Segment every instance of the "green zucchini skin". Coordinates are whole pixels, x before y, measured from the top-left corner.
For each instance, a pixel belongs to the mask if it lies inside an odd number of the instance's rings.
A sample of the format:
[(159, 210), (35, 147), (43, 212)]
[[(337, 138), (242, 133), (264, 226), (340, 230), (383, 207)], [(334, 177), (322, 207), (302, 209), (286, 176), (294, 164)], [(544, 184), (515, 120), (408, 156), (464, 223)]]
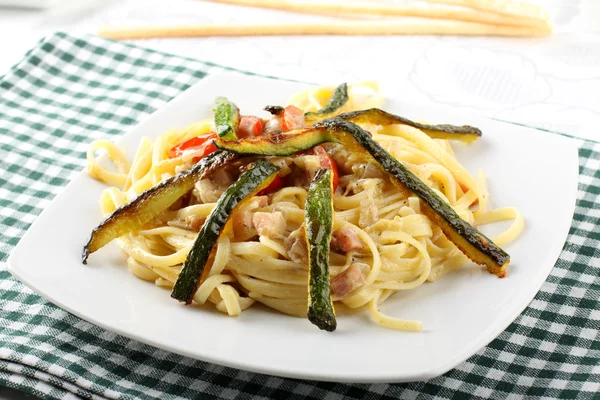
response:
[(319, 110), (315, 112), (311, 112), (305, 113), (305, 119), (307, 123), (314, 123), (325, 118), (331, 117), (333, 113), (337, 111), (346, 104), (349, 98), (347, 84), (343, 83), (336, 88), (329, 101), (324, 107)]
[[(394, 183), (407, 194), (413, 193), (421, 199), (422, 211), (438, 225), (449, 239), (468, 257), (475, 263), (485, 265), (489, 272), (501, 277), (505, 275), (504, 270), (510, 261), (510, 256), (492, 241), (467, 222), (460, 218), (453, 208), (443, 200), (400, 162), (390, 154), (371, 138), (369, 133), (357, 125), (338, 117), (321, 122), (318, 126), (322, 126), (332, 130), (339, 135), (348, 135), (361, 147), (367, 151), (383, 170), (390, 174)], [(354, 144), (342, 138), (342, 143), (352, 146)]]
[(321, 329), (328, 331), (335, 331), (337, 324), (330, 289), (329, 257), (333, 223), (333, 194), (332, 174), (330, 169), (321, 169), (317, 173), (309, 188), (305, 206), (305, 226), (309, 257), (308, 292), (308, 320)]
[(235, 104), (224, 97), (218, 97), (215, 101), (215, 112), (214, 119), (216, 132), (219, 137), (228, 140), (233, 140), (237, 139), (236, 131), (237, 131), (240, 121), (240, 112), (238, 108)]
[(129, 203), (117, 209), (93, 230), (82, 252), (82, 261), (85, 265), (90, 254), (96, 251), (115, 239), (128, 233), (139, 229), (169, 207), (190, 190), (199, 179), (211, 174), (239, 157), (233, 153), (225, 151), (218, 151), (203, 158), (191, 168), (176, 175), (143, 192)]
[(234, 210), (246, 199), (256, 194), (270, 183), (276, 176), (279, 168), (263, 159), (259, 159), (254, 162), (251, 168), (244, 172), (222, 195), (201, 229), (188, 255), (171, 293), (171, 297), (180, 301), (190, 304), (197, 289), (209, 271), (205, 266), (213, 249)]
[(282, 115), (284, 111), (284, 107), (280, 106), (270, 105), (264, 107), (264, 110), (268, 112), (273, 115), (278, 116)]
[(292, 130), (268, 136), (252, 137), (239, 140), (224, 140), (218, 137), (214, 142), (217, 147), (223, 150), (228, 150), (239, 154), (260, 155), (268, 155), (289, 156), (301, 151), (307, 150), (319, 144), (327, 142), (337, 142), (337, 139), (332, 136), (327, 128), (305, 128)]
[(466, 142), (471, 142), (482, 136), (482, 131), (472, 126), (457, 126), (445, 124), (439, 125), (432, 125), (415, 122), (403, 117), (389, 113), (377, 108), (371, 108), (373, 109), (361, 110), (341, 114), (337, 117), (356, 123), (370, 123), (378, 125), (385, 125), (398, 124), (407, 125), (421, 130), (429, 136), (438, 139), (443, 139), (458, 140)]

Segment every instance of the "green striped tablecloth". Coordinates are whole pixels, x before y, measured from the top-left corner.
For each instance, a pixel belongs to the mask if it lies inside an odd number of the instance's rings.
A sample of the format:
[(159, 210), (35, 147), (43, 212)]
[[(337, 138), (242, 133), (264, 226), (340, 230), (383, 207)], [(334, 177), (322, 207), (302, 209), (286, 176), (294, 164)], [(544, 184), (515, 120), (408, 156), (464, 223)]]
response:
[[(519, 318), (493, 342), (449, 373), (429, 381), (404, 384), (339, 384), (285, 379), (240, 371), (186, 358), (119, 336), (88, 323), (47, 302), (17, 281), (0, 264), (0, 383), (49, 399), (98, 398), (149, 399), (199, 398), (258, 399), (264, 398), (317, 399), (367, 398), (372, 399), (413, 398), (459, 398), (470, 395), (485, 398), (598, 398), (600, 377), (600, 144), (580, 141), (580, 176), (577, 206), (569, 236), (559, 260), (537, 296)], [(87, 144), (94, 139), (115, 137), (178, 94), (207, 75), (224, 69), (218, 66), (92, 37), (79, 38), (60, 33), (47, 37), (0, 80), (0, 261), (4, 261), (19, 239), (41, 211), (84, 164)]]

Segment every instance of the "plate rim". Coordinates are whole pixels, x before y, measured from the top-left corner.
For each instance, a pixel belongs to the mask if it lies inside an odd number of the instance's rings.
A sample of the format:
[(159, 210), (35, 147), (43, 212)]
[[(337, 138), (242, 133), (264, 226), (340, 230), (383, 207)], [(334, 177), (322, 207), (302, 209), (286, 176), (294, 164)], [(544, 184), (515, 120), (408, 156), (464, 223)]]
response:
[[(574, 152), (573, 160), (576, 168), (571, 189), (571, 206), (570, 218), (560, 230), (562, 246), (552, 249), (551, 259), (553, 260), (539, 276), (536, 282), (527, 286), (531, 292), (527, 296), (527, 301), (523, 301), (518, 307), (514, 307), (513, 312), (500, 323), (495, 324), (478, 337), (470, 346), (466, 346), (446, 363), (414, 374), (399, 376), (392, 371), (385, 375), (372, 376), (362, 371), (353, 374), (330, 371), (327, 376), (317, 373), (291, 371), (281, 367), (265, 367), (235, 360), (230, 357), (219, 358), (208, 355), (201, 355), (180, 349), (128, 331), (120, 326), (115, 326), (79, 312), (68, 304), (57, 299), (50, 293), (38, 291), (35, 284), (19, 273), (20, 269), (15, 261), (17, 253), (24, 250), (22, 243), (27, 236), (37, 229), (39, 222), (65, 194), (71, 185), (75, 185), (82, 175), (86, 175), (86, 168), (72, 174), (69, 181), (36, 218), (12, 250), (6, 262), (7, 270), (21, 282), (43, 298), (66, 311), (88, 322), (133, 340), (194, 359), (251, 372), (288, 378), (350, 383), (395, 383), (427, 380), (444, 374), (466, 360), (499, 336), (528, 307), (543, 285), (558, 260), (568, 236), (576, 206), (579, 178), (579, 164), (577, 140), (556, 134), (548, 133), (560, 140)], [(178, 95), (153, 112), (145, 116), (136, 124), (127, 128), (119, 135), (109, 139), (118, 144), (131, 132), (150, 120), (176, 106), (186, 94), (194, 91), (196, 87), (204, 85), (208, 81), (230, 78), (272, 81), (275, 84), (288, 81), (280, 79), (245, 75), (226, 71), (207, 76)], [(451, 108), (432, 105), (412, 105), (418, 108), (428, 107), (430, 113), (438, 111), (443, 114), (479, 121), (485, 120), (501, 125), (517, 127), (511, 123), (464, 112)], [(402, 104), (408, 104), (391, 96), (386, 98)], [(518, 127), (533, 131), (540, 131), (530, 127)], [(314, 85), (306, 84), (307, 88)]]

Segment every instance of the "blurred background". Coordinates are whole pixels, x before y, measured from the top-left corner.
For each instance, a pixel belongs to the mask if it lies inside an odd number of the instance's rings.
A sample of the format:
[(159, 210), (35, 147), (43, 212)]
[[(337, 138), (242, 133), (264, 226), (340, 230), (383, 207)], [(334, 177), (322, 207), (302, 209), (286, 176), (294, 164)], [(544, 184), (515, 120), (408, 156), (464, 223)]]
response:
[[(529, 0), (548, 10), (555, 27), (554, 35), (546, 38), (520, 38), (429, 36), (318, 36), (220, 37), (153, 39), (129, 41), (138, 45), (262, 74), (315, 83), (335, 83), (365, 79), (376, 79), (388, 94), (418, 103), (444, 105), (496, 118), (590, 138), (599, 138), (600, 134), (591, 131), (589, 127), (600, 124), (600, 23), (600, 0)], [(303, 21), (318, 21), (333, 23), (331, 17), (231, 5), (200, 0), (78, 0), (0, 0), (0, 74), (4, 73), (44, 36), (58, 30), (78, 34), (95, 34), (101, 26), (134, 26), (176, 24), (280, 23)]]
[[(15, 62), (44, 35), (58, 30), (70, 32), (94, 34), (102, 26), (109, 25), (126, 26), (133, 25), (230, 23), (234, 22), (259, 23), (306, 21), (331, 21), (331, 18), (273, 10), (230, 5), (198, 0), (0, 0), (0, 41), (3, 52), (0, 62), (0, 71), (4, 70)], [(142, 45), (170, 52), (237, 67), (244, 66), (257, 72), (267, 73), (274, 64), (286, 67), (285, 76), (304, 80), (317, 72), (327, 81), (349, 72), (357, 73), (364, 68), (368, 69), (363, 73), (386, 71), (387, 65), (373, 65), (375, 60), (381, 59), (385, 61), (405, 58), (407, 52), (411, 53), (414, 47), (422, 47), (438, 41), (432, 37), (399, 37), (360, 38), (354, 37), (330, 37), (325, 41), (319, 37), (261, 37), (227, 38), (160, 39), (139, 41)], [(548, 10), (555, 25), (555, 35), (550, 41), (555, 49), (566, 48), (580, 41), (572, 34), (584, 32), (600, 34), (600, 0), (529, 0), (530, 3), (542, 5)], [(461, 38), (470, 45), (501, 47), (523, 50), (531, 48), (538, 41), (529, 39)], [(339, 56), (349, 56), (348, 48), (361, 53), (353, 60), (359, 64), (341, 66)], [(323, 58), (327, 61), (336, 61), (340, 65), (335, 70), (318, 65)], [(539, 48), (539, 52), (551, 57), (550, 49)], [(411, 4), (415, 2), (396, 0), (387, 3)], [(393, 54), (382, 54), (383, 49), (391, 50)]]

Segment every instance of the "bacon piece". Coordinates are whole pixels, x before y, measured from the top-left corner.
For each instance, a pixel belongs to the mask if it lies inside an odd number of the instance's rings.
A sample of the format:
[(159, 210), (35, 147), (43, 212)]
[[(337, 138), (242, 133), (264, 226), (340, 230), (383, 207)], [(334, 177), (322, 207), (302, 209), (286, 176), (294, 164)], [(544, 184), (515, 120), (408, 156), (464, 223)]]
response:
[(288, 253), (289, 258), (293, 261), (300, 264), (308, 264), (308, 252), (305, 234), (304, 226), (301, 226), (300, 228), (292, 232), (284, 241), (285, 246)]
[(276, 212), (272, 213), (268, 212), (256, 212), (253, 217), (253, 223), (259, 235), (274, 239), (283, 237), (286, 229), (286, 222), (282, 212)]
[(344, 252), (355, 250), (361, 250), (364, 248), (364, 244), (360, 239), (355, 231), (345, 226), (334, 231), (332, 237), (332, 246), (334, 249), (338, 249)]
[(268, 196), (255, 196), (253, 200), (254, 201), (255, 201), (259, 209), (267, 206), (269, 202), (269, 200)]
[(203, 225), (206, 219), (205, 218), (201, 218), (194, 215), (190, 215), (185, 218), (185, 223), (190, 227), (188, 228), (194, 231), (199, 231), (200, 229)]
[(332, 295), (336, 296), (340, 298), (345, 296), (352, 291), (364, 285), (365, 283), (365, 278), (361, 270), (357, 264), (353, 263), (348, 268), (331, 280), (330, 285)]
[(256, 210), (268, 205), (269, 200), (267, 196), (254, 196), (253, 198), (244, 204), (232, 214), (232, 226), (234, 235), (237, 240), (247, 240), (249, 239), (257, 234), (253, 220), (253, 216)]

